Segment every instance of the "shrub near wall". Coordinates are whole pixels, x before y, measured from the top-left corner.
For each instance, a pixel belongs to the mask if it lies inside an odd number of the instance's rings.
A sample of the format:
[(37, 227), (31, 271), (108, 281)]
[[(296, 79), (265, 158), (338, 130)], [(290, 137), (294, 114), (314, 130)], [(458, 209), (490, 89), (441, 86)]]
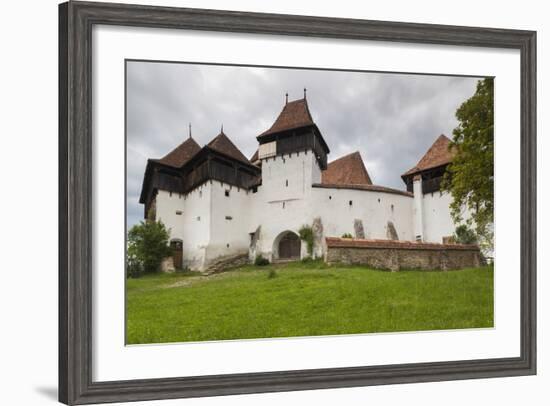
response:
[(325, 261), (329, 264), (337, 263), (366, 265), (373, 268), (397, 271), (401, 269), (446, 270), (480, 266), (481, 257), (478, 245), (460, 244), (441, 244), (386, 240), (362, 240), (356, 239), (352, 240), (339, 238), (326, 238), (327, 246)]

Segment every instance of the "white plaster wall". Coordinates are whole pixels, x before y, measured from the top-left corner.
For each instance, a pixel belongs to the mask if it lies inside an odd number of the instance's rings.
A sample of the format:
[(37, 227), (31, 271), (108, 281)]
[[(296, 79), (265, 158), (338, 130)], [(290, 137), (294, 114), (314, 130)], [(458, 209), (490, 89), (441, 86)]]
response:
[[(206, 255), (206, 247), (208, 246), (210, 238), (210, 217), (211, 195), (211, 185), (207, 183), (185, 195), (159, 190), (156, 199), (157, 203), (156, 216), (156, 221), (162, 221), (169, 230), (171, 240), (175, 238), (182, 240), (183, 265), (194, 270), (202, 270), (204, 266)], [(181, 211), (182, 215), (177, 215), (175, 211)]]
[(206, 183), (186, 194), (185, 199), (185, 205), (183, 219), (183, 264), (193, 270), (203, 270), (205, 264), (207, 247), (210, 241), (211, 221), (212, 188), (210, 183)]
[(442, 243), (443, 236), (444, 237), (453, 235), (456, 227), (452, 219), (450, 212), (450, 205), (452, 201), (452, 197), (449, 193), (436, 191), (432, 193), (424, 194), (422, 199), (423, 213), (423, 240), (427, 242)]
[[(311, 225), (313, 219), (311, 204), (312, 183), (317, 183), (321, 181), (321, 171), (312, 151), (307, 151), (267, 159), (262, 161), (262, 185), (255, 194), (250, 194), (252, 201), (250, 213), (251, 217), (249, 228), (251, 232), (261, 225), (261, 232), (257, 247), (258, 252), (272, 261), (273, 242), (282, 232), (291, 231), (297, 233), (301, 226), (305, 224)], [(302, 248), (302, 257), (306, 256), (306, 250)]]
[[(346, 233), (354, 234), (354, 219), (362, 220), (366, 238), (377, 239), (387, 239), (387, 222), (392, 221), (400, 240), (413, 240), (414, 236), (413, 229), (413, 197), (391, 193), (361, 190), (313, 188), (311, 218), (321, 215), (325, 236), (339, 237)], [(351, 200), (352, 205), (348, 204)]]
[(303, 198), (310, 193), (310, 187), (312, 183), (320, 182), (321, 178), (321, 173), (316, 159), (311, 151), (305, 151), (288, 155), (278, 156), (266, 159), (262, 161), (262, 187), (265, 199), (268, 201), (280, 201), (292, 199), (299, 199)]
[(416, 240), (418, 236), (421, 240), (425, 240), (424, 229), (424, 210), (423, 205), (422, 182), (421, 178), (413, 181), (414, 204), (413, 205), (413, 222), (414, 230), (413, 239)]
[[(211, 195), (212, 199), (210, 229), (210, 239), (207, 250), (206, 259), (209, 261), (218, 257), (239, 254), (247, 254), (249, 249), (250, 239), (249, 232), (255, 231), (250, 229), (250, 224), (254, 222), (251, 214), (252, 196), (257, 195), (242, 189), (215, 181), (213, 181), (211, 185)], [(229, 196), (224, 195), (227, 189), (229, 192)], [(232, 217), (228, 220), (226, 217)]]
[(184, 212), (185, 204), (185, 200), (182, 194), (168, 192), (163, 190), (159, 190), (156, 197), (156, 221), (161, 221), (169, 230), (170, 238), (172, 239), (176, 238), (183, 239), (183, 214), (178, 216), (175, 212), (179, 211)]

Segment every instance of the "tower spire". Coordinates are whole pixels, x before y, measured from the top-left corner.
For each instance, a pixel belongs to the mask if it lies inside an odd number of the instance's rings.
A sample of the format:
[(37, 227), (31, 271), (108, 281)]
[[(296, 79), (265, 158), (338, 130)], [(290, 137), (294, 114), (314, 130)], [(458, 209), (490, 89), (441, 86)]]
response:
[(223, 128), (223, 122), (221, 125), (221, 133), (223, 134), (224, 133)]
[(286, 99), (285, 104), (288, 104), (288, 93), (287, 91), (285, 95)]
[(189, 125), (189, 138), (192, 138), (192, 127), (190, 122)]
[(304, 99), (305, 101), (307, 94), (307, 90), (305, 86), (304, 88)]

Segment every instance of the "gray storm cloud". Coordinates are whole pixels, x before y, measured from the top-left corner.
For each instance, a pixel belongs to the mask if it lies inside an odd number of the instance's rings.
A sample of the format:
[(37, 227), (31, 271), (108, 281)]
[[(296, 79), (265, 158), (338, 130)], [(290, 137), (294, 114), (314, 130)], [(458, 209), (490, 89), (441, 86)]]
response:
[(192, 124), (193, 137), (201, 145), (206, 144), (219, 133), (222, 123), (225, 132), (248, 158), (257, 148), (256, 136), (269, 127), (282, 109), (286, 91), (290, 100), (303, 97), (303, 88), (307, 87), (307, 98), (312, 115), (331, 150), (329, 161), (354, 151), (359, 150), (374, 184), (404, 189), (400, 175), (415, 164), (440, 134), (450, 136), (457, 123), (454, 113), (461, 103), (473, 94), (479, 78), (423, 75), (222, 66), (171, 63), (127, 62), (127, 222), (129, 228), (143, 218), (143, 207), (138, 201), (147, 158), (160, 158), (188, 137), (188, 123)]

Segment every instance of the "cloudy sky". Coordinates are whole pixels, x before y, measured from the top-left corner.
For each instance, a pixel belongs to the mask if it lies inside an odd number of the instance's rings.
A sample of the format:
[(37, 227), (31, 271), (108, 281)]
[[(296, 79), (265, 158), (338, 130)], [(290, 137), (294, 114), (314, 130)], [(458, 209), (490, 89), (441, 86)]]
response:
[(473, 94), (478, 78), (418, 75), (223, 66), (171, 63), (127, 62), (127, 216), (128, 228), (143, 218), (143, 206), (138, 203), (147, 158), (161, 158), (188, 137), (188, 124), (192, 124), (193, 137), (202, 147), (219, 133), (222, 123), (225, 132), (248, 158), (257, 148), (256, 136), (271, 126), (283, 106), (286, 91), (290, 100), (303, 97), (303, 88), (307, 87), (307, 98), (311, 113), (331, 150), (329, 161), (354, 151), (360, 151), (373, 183), (400, 189), (405, 187), (399, 175), (415, 165), (439, 134), (450, 136), (457, 123), (454, 113), (461, 103)]

